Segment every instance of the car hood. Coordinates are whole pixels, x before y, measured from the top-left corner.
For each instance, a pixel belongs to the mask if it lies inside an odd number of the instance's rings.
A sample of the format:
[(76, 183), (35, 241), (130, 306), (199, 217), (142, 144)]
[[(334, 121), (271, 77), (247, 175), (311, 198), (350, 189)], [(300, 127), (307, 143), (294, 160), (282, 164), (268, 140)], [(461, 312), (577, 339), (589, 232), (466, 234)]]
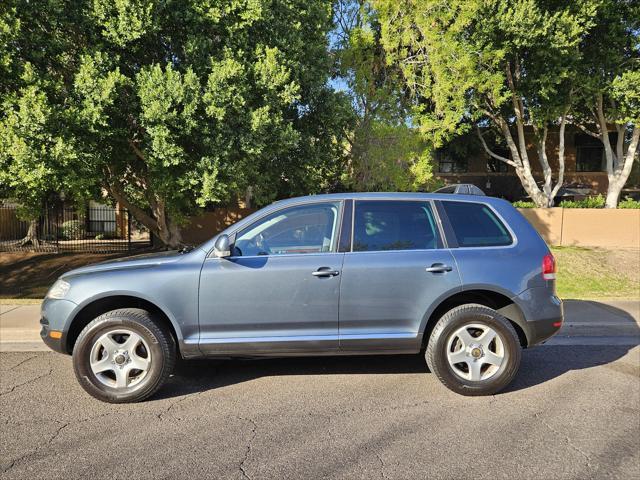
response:
[(175, 262), (185, 257), (184, 254), (174, 251), (145, 254), (109, 260), (71, 270), (63, 274), (60, 278), (68, 277), (82, 274), (125, 269), (141, 268)]

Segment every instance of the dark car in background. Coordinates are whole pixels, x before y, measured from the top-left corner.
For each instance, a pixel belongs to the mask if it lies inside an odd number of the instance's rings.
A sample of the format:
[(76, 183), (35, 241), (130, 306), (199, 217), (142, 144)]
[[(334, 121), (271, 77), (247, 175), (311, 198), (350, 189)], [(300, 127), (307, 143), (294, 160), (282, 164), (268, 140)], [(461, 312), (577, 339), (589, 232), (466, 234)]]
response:
[(94, 397), (111, 402), (139, 401), (155, 393), (171, 374), (176, 358), (391, 354), (424, 354), (429, 368), (449, 389), (464, 395), (494, 395), (510, 383), (518, 370), (522, 348), (541, 343), (558, 331), (563, 319), (562, 303), (555, 293), (555, 262), (546, 245), (535, 230), (508, 202), (491, 197), (449, 194), (376, 193), (319, 195), (279, 201), (249, 216), (187, 253), (170, 252), (107, 262), (70, 271), (61, 276), (48, 293), (42, 305), (42, 339), (54, 350), (71, 355), (79, 383)]

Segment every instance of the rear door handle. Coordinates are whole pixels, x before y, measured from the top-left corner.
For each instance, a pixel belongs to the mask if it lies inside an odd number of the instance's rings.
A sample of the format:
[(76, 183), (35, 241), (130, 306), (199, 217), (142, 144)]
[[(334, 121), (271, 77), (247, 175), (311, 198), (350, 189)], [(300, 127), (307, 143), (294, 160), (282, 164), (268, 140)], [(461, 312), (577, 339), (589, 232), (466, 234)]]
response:
[(443, 273), (452, 271), (452, 267), (451, 266), (440, 263), (435, 263), (425, 269), (427, 272), (436, 273)]
[(339, 275), (340, 272), (336, 270), (333, 270), (329, 267), (321, 267), (316, 271), (312, 272), (312, 275), (318, 277), (333, 277)]

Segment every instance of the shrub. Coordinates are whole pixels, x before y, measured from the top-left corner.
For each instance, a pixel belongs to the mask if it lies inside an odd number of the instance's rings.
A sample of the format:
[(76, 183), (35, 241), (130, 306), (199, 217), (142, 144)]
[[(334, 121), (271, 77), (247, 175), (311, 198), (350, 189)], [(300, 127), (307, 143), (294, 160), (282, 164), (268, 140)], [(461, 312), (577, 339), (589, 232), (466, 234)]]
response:
[(536, 206), (534, 202), (530, 201), (525, 201), (521, 200), (519, 201), (513, 202), (513, 206), (516, 208), (535, 208)]
[(68, 240), (78, 240), (84, 238), (85, 234), (85, 230), (84, 223), (77, 220), (71, 220), (63, 222), (61, 229), (62, 237)]
[(587, 197), (581, 200), (565, 200), (560, 202), (559, 207), (568, 208), (604, 208), (605, 204), (605, 199), (603, 195), (599, 194), (599, 195), (591, 197)]
[(625, 199), (619, 202), (618, 207), (618, 208), (625, 209), (640, 209), (640, 200), (634, 200), (634, 199), (630, 197), (626, 197)]

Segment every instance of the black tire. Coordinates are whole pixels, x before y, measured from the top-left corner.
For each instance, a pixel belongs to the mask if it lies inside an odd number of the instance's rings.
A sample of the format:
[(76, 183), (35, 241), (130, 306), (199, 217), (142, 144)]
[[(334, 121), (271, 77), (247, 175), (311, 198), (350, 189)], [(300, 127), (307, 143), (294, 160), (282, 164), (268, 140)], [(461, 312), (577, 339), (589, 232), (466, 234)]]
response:
[[(125, 403), (142, 401), (156, 392), (166, 381), (173, 371), (176, 360), (176, 346), (172, 335), (159, 326), (148, 312), (141, 309), (127, 308), (106, 312), (90, 322), (81, 332), (73, 348), (73, 365), (76, 376), (81, 386), (91, 395), (99, 400), (111, 403)], [(112, 362), (115, 366), (113, 374), (108, 370), (103, 374), (98, 375), (92, 371), (91, 363), (92, 355), (97, 351), (104, 356), (108, 356), (103, 347), (95, 344), (104, 334), (120, 330), (133, 332), (140, 336), (142, 340), (137, 348), (142, 348), (142, 355), (148, 355), (148, 368), (144, 371), (132, 369), (133, 374), (137, 373), (141, 378), (135, 385), (117, 388), (104, 383), (109, 381), (109, 375), (113, 376), (115, 385), (115, 368), (119, 366)], [(126, 334), (118, 338), (127, 339)], [(129, 378), (130, 372), (125, 374)]]
[[(492, 395), (500, 391), (510, 384), (517, 373), (521, 359), (521, 347), (518, 336), (510, 321), (491, 308), (477, 304), (466, 304), (454, 308), (441, 317), (431, 333), (425, 355), (428, 367), (447, 388), (459, 394), (470, 396)], [(449, 341), (462, 326), (477, 324), (491, 328), (498, 334), (502, 343), (503, 355), (502, 363), (495, 370), (489, 378), (477, 380), (471, 380), (464, 378), (455, 371), (448, 359)], [(464, 363), (456, 364), (456, 369), (460, 365), (464, 369)], [(468, 358), (473, 362), (473, 357)], [(487, 368), (483, 363), (482, 368)], [(470, 372), (470, 364), (467, 364)]]

